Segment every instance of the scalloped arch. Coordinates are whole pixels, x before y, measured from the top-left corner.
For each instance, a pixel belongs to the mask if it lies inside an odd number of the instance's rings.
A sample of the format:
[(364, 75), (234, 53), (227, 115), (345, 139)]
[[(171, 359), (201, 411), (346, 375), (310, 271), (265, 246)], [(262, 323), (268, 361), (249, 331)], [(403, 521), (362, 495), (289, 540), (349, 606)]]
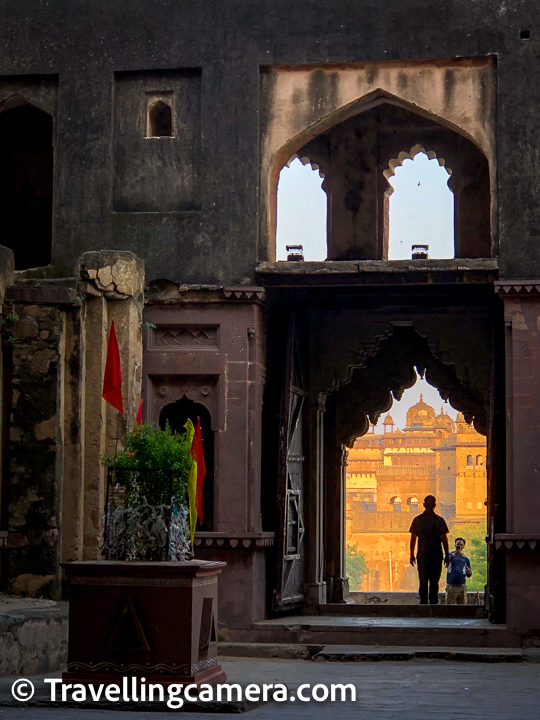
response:
[[(266, 197), (267, 201), (263, 214), (268, 247), (268, 257), (275, 258), (277, 219), (277, 188), (281, 170), (296, 157), (303, 146), (316, 137), (324, 133), (344, 121), (364, 113), (379, 105), (388, 104), (396, 106), (435, 122), (465, 138), (475, 145), (485, 157), (485, 152), (475, 137), (448, 119), (390, 93), (380, 88), (378, 88), (333, 111), (316, 122), (311, 124), (286, 142), (269, 159), (269, 175), (263, 182), (267, 181)], [(414, 148), (405, 154), (400, 162), (399, 155), (389, 177), (393, 174), (393, 169), (411, 154)], [(418, 152), (424, 151), (431, 160), (433, 151), (418, 150)], [(442, 160), (435, 153), (434, 158)]]

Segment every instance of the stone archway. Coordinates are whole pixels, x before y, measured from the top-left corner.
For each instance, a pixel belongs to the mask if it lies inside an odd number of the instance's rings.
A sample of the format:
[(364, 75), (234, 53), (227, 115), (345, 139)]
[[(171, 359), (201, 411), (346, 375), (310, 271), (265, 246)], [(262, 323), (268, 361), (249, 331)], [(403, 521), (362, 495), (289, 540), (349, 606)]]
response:
[(199, 529), (209, 531), (213, 530), (214, 486), (214, 432), (212, 428), (210, 412), (204, 405), (191, 400), (185, 394), (177, 401), (166, 405), (161, 411), (159, 417), (159, 426), (164, 429), (168, 425), (174, 433), (182, 433), (186, 422), (190, 419), (196, 426), (197, 419), (200, 418), (206, 473), (203, 488), (203, 512), (204, 520)]

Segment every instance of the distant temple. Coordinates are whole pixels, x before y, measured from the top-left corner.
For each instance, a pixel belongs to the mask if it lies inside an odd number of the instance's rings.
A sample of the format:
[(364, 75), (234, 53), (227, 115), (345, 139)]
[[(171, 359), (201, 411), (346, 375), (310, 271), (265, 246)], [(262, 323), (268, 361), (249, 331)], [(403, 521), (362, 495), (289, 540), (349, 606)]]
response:
[(451, 530), (454, 525), (473, 522), (480, 523), (486, 519), (486, 439), (465, 422), (463, 415), (458, 413), (455, 423), (443, 408), (438, 416), (434, 408), (424, 402), (421, 394), (420, 401), (408, 410), (404, 430), (396, 429), (390, 413), (384, 420), (384, 433), (377, 434), (373, 425), (365, 436), (358, 438), (348, 455), (347, 475), (346, 542), (364, 553), (370, 573), (361, 589), (377, 591), (415, 590), (417, 584), (416, 573), (409, 563), (408, 532), (412, 518), (423, 510), (422, 503), (425, 496), (431, 493), (437, 497), (437, 511), (444, 516)]

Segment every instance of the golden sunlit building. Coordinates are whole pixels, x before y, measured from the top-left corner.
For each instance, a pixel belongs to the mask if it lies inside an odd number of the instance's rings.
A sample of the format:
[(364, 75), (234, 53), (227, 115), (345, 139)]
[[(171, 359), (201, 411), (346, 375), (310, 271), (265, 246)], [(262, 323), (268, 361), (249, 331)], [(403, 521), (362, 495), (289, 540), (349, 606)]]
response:
[(346, 542), (364, 554), (369, 573), (361, 589), (375, 591), (417, 590), (417, 573), (409, 564), (409, 528), (413, 517), (423, 510), (423, 498), (430, 493), (438, 499), (437, 512), (445, 517), (450, 529), (459, 523), (483, 523), (486, 516), (486, 439), (466, 423), (460, 412), (455, 421), (443, 410), (439, 414), (421, 398), (408, 411), (404, 430), (396, 429), (390, 414), (384, 420), (382, 434), (375, 433), (374, 425), (365, 436), (358, 438), (349, 453), (347, 471)]

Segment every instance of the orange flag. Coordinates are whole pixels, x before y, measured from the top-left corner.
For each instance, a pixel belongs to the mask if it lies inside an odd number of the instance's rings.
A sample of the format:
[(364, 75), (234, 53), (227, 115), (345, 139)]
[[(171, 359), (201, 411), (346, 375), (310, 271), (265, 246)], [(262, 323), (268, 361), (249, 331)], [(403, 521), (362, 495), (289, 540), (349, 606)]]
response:
[(121, 389), (122, 383), (122, 379), (121, 362), (119, 348), (113, 319), (111, 326), (109, 335), (107, 353), (103, 385), (102, 397), (123, 415), (123, 402)]
[(198, 517), (202, 523), (203, 520), (203, 484), (206, 473), (202, 440), (200, 421), (198, 417), (190, 452), (191, 456), (197, 463), (197, 480), (195, 505)]

